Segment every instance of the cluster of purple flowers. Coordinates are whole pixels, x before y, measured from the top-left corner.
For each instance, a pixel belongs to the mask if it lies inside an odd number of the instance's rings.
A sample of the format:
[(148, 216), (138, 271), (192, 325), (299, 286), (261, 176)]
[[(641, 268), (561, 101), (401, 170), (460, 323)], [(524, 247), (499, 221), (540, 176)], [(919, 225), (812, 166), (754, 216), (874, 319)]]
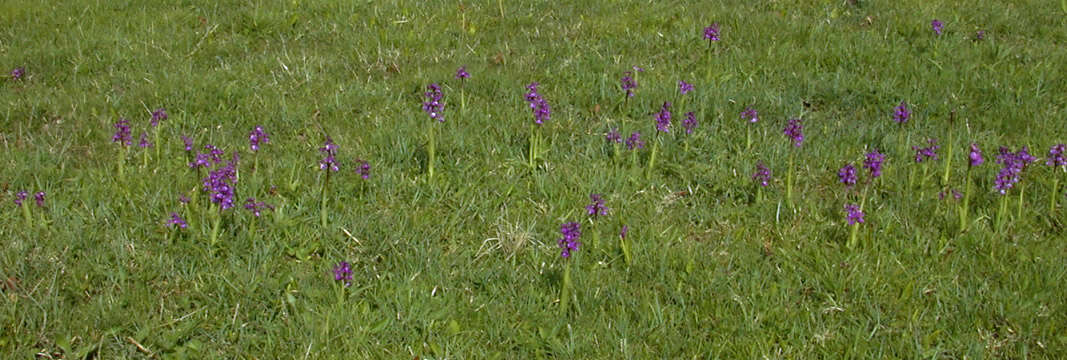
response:
[(679, 90), (682, 95), (684, 95), (694, 90), (694, 86), (693, 85), (688, 83), (683, 80), (679, 80), (678, 84), (679, 86)]
[(844, 184), (848, 187), (855, 185), (858, 179), (855, 168), (852, 163), (848, 163), (838, 171), (839, 181)]
[(347, 287), (351, 286), (352, 275), (352, 271), (349, 263), (345, 261), (341, 261), (337, 266), (333, 268), (334, 280), (337, 281), (343, 282), (344, 286)]
[(1067, 166), (1067, 158), (1064, 157), (1064, 150), (1067, 145), (1063, 144), (1056, 144), (1051, 147), (1049, 151), (1047, 160), (1046, 161), (1046, 165), (1054, 167), (1062, 167)]
[(175, 212), (170, 213), (171, 218), (167, 221), (167, 225), (174, 227), (183, 228), (181, 229), (187, 228), (187, 223), (179, 214)]
[[(21, 207), (23, 203), (28, 196), (29, 195), (28, 191), (23, 190), (18, 192), (15, 197), (13, 201), (17, 206)], [(46, 192), (41, 191), (34, 193), (34, 198), (35, 202), (38, 207), (44, 207)]]
[(528, 91), (525, 95), (525, 98), (529, 105), (534, 115), (536, 124), (541, 125), (550, 118), (551, 113), (551, 109), (549, 105), (539, 93), (537, 88), (540, 84), (537, 82), (533, 82), (527, 86)]
[(127, 146), (131, 145), (132, 140), (130, 126), (128, 120), (124, 118), (120, 118), (114, 125), (116, 131), (113, 136), (112, 141), (118, 143), (123, 146)]
[[(205, 153), (197, 153), (189, 164), (190, 168), (196, 169), (201, 167), (205, 168), (209, 168), (222, 162), (221, 156), (225, 153), (222, 150), (210, 144), (208, 144), (203, 147), (209, 152)], [(191, 141), (186, 144), (186, 149), (191, 151), (192, 143)], [(237, 155), (235, 152), (234, 154), (235, 158)]]
[(972, 143), (970, 146), (969, 159), (969, 164), (968, 162), (969, 167), (974, 167), (979, 166), (984, 163), (984, 159), (981, 151), (976, 143)]
[(23, 202), (28, 196), (28, 192), (24, 190), (17, 193), (16, 192), (16, 197), (14, 198), (14, 202), (17, 206), (21, 207)]
[(323, 147), (318, 149), (325, 156), (320, 162), (320, 169), (325, 170), (339, 171), (339, 167), (335, 158), (338, 146), (332, 142), (332, 138), (327, 136)]
[(645, 143), (641, 138), (641, 134), (638, 132), (632, 132), (630, 136), (626, 139), (625, 144), (628, 150), (640, 149), (644, 147)]
[(1000, 147), (996, 162), (1001, 164), (1002, 168), (996, 177), (994, 189), (1003, 195), (1019, 181), (1021, 173), (1027, 165), (1037, 160), (1036, 158), (1029, 154), (1028, 148), (1025, 146), (1017, 152), (1011, 152), (1007, 147)]
[(709, 26), (704, 28), (704, 39), (709, 41), (709, 46), (713, 42), (720, 41), (720, 26), (718, 23), (714, 23)]
[(470, 78), (470, 74), (466, 71), (465, 66), (465, 65), (458, 68), (455, 75), (455, 79), (464, 80)]
[(610, 209), (604, 205), (604, 201), (601, 194), (594, 194), (596, 193), (590, 195), (591, 203), (586, 206), (587, 214), (595, 218), (599, 216), (607, 216)]
[(354, 163), (358, 164), (355, 171), (359, 174), (362, 179), (366, 180), (370, 178), (371, 172), (371, 167), (368, 161), (357, 158)]
[(769, 182), (771, 181), (772, 177), (770, 169), (763, 164), (762, 162), (758, 162), (756, 166), (756, 170), (752, 177), (753, 180), (757, 182), (760, 186), (765, 187), (769, 186)]
[(932, 29), (935, 33), (935, 34), (939, 36), (942, 35), (943, 28), (943, 24), (940, 20), (936, 19), (931, 20), (931, 25)]
[(237, 154), (234, 152), (234, 159), (223, 166), (209, 172), (208, 176), (203, 179), (203, 191), (209, 193), (210, 200), (220, 206), (220, 210), (225, 210), (234, 207), (235, 188), (237, 180), (236, 174), (237, 158)]
[(610, 143), (621, 143), (622, 141), (621, 133), (619, 131), (617, 127), (608, 131), (605, 135), (605, 140)]
[(907, 102), (902, 101), (899, 105), (894, 108), (893, 115), (893, 120), (900, 124), (904, 124), (909, 120), (911, 113), (906, 103)]
[(670, 111), (671, 103), (665, 101), (660, 110), (656, 116), (656, 127), (658, 131), (665, 132), (669, 132), (669, 128), (671, 124), (671, 118), (672, 116)]
[(581, 234), (580, 228), (580, 224), (576, 222), (569, 222), (562, 225), (560, 230), (563, 237), (558, 240), (558, 244), (561, 249), (561, 257), (565, 258), (569, 258), (574, 251), (577, 251), (581, 244), (578, 240)]
[(864, 213), (860, 209), (858, 205), (852, 204), (846, 204), (844, 207), (846, 214), (846, 218), (849, 225), (853, 225), (857, 223), (864, 223)]
[(428, 91), (423, 94), (427, 99), (427, 101), (423, 103), (422, 108), (430, 117), (432, 120), (436, 120), (441, 123), (445, 121), (443, 112), (444, 108), (444, 103), (441, 101), (443, 96), (440, 87), (435, 82), (427, 86)]
[(759, 121), (757, 110), (750, 106), (745, 108), (745, 110), (741, 112), (740, 116), (742, 120), (746, 120), (751, 123), (755, 123)]
[(264, 130), (261, 126), (257, 125), (249, 134), (249, 138), (250, 148), (252, 152), (258, 152), (261, 144), (266, 144), (270, 142), (269, 136)]
[(686, 113), (686, 117), (683, 120), (682, 127), (686, 130), (686, 134), (691, 134), (698, 124), (697, 120), (696, 120), (694, 112), (691, 111)]
[(929, 146), (922, 148), (916, 146), (912, 146), (912, 149), (916, 151), (915, 158), (915, 163), (920, 163), (926, 160), (938, 160), (939, 158), (937, 152), (940, 147), (936, 144), (937, 140), (932, 138), (927, 141)]
[(257, 202), (255, 198), (249, 197), (244, 204), (244, 208), (252, 212), (255, 217), (260, 217), (262, 210), (274, 210), (273, 206), (270, 205), (264, 202)]
[(869, 170), (872, 179), (880, 177), (882, 171), (882, 167), (885, 160), (885, 155), (875, 150), (866, 154), (864, 162), (863, 167)]
[(153, 128), (159, 125), (159, 121), (168, 119), (168, 115), (165, 108), (158, 108), (152, 112), (151, 117), (150, 123)]
[(802, 131), (802, 119), (795, 118), (790, 120), (782, 132), (793, 141), (796, 147), (800, 147), (804, 139)]
[(24, 75), (26, 70), (22, 67), (17, 67), (12, 70), (11, 69), (10, 75), (13, 80), (20, 81)]

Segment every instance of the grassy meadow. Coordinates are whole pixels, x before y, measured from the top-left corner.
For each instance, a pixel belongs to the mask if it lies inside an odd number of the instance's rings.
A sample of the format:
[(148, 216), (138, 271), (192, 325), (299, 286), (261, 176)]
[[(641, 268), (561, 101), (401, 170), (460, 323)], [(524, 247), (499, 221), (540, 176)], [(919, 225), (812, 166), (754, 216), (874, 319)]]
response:
[[(1057, 163), (1056, 145), (1067, 142), (1067, 1), (0, 1), (0, 358), (1057, 358), (1067, 351), (1067, 167)], [(885, 155), (877, 178), (864, 166), (872, 152)], [(439, 85), (439, 104), (426, 106), (445, 121), (432, 120), (423, 105), (434, 100), (429, 85)], [(804, 141), (795, 141), (782, 132), (799, 118)], [(765, 187), (754, 176), (761, 164), (771, 173)], [(671, 127), (657, 131), (668, 101)], [(581, 243), (562, 258), (561, 239)], [(627, 143), (635, 132), (645, 144), (629, 150)], [(974, 164), (970, 145), (980, 148), (983, 164)], [(750, 108), (758, 112), (758, 122), (741, 117)], [(535, 126), (535, 109), (550, 116)]]

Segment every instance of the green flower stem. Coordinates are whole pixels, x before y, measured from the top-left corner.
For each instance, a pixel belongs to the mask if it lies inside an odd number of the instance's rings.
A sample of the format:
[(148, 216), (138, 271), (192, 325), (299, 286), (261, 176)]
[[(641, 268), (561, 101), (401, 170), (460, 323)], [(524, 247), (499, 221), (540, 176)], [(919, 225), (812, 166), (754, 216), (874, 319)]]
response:
[(1050, 197), (1050, 202), (1049, 213), (1050, 215), (1054, 213), (1056, 209), (1056, 206), (1058, 202), (1058, 182), (1059, 178), (1054, 175), (1053, 180), (1051, 187), (1052, 187)]
[(708, 63), (706, 69), (706, 84), (712, 84), (713, 71), (714, 67), (712, 63), (712, 59), (713, 51), (711, 46), (711, 42), (709, 42), (708, 51), (709, 54), (708, 59)]
[(998, 213), (996, 223), (996, 230), (1001, 233), (1004, 229), (1005, 223), (1005, 218), (1007, 215), (1007, 195), (1001, 195), (999, 212)]
[(561, 289), (560, 306), (560, 315), (565, 315), (568, 309), (569, 301), (570, 294), (569, 293), (571, 285), (571, 263), (570, 259), (565, 259), (565, 262), (563, 278)]
[(793, 189), (794, 175), (795, 165), (794, 154), (791, 150), (789, 157), (789, 167), (787, 171), (786, 188), (786, 201), (790, 209), (794, 208), (793, 197)]
[(632, 265), (632, 256), (630, 244), (626, 237), (620, 236), (620, 245), (627, 265), (630, 266)]
[(861, 196), (860, 206), (860, 210), (863, 211), (864, 210), (866, 201), (868, 197), (868, 193), (870, 188), (869, 184), (864, 187), (864, 190)]
[(461, 103), (461, 107), (460, 112), (463, 113), (464, 113), (465, 107), (465, 91), (461, 83), (461, 91), (460, 95)]
[(327, 209), (328, 199), (327, 192), (330, 176), (330, 168), (325, 169), (326, 173), (321, 196), (321, 227), (326, 228), (328, 224), (328, 213)]
[(345, 303), (346, 297), (345, 295), (346, 287), (343, 282), (337, 281), (335, 284), (337, 299), (337, 304), (341, 304)]
[(746, 148), (745, 146), (746, 151), (750, 150), (753, 143), (752, 134), (752, 130), (751, 126), (746, 126)]
[(118, 158), (117, 167), (118, 165), (118, 175), (120, 179), (124, 176), (124, 162), (126, 155), (126, 150), (127, 152), (126, 146), (120, 146), (120, 150)]
[(249, 223), (247, 232), (250, 240), (254, 245), (256, 236), (257, 228), (258, 223), (260, 220), (258, 216), (252, 216)]
[(219, 231), (222, 217), (221, 208), (218, 208), (218, 206), (213, 204), (211, 207), (211, 212), (214, 216), (212, 224), (210, 239), (210, 244), (213, 246), (217, 244), (218, 236)]
[(652, 149), (646, 171), (646, 179), (650, 179), (652, 175), (655, 162), (658, 150), (659, 138), (658, 133), (653, 139)]
[(33, 220), (29, 202), (25, 200), (21, 206), (27, 229), (32, 228), (33, 224)]
[(530, 141), (529, 156), (528, 154), (529, 165), (531, 169), (535, 169), (535, 160), (537, 156), (538, 151), (539, 135), (536, 124), (532, 124), (531, 127)]
[(592, 229), (592, 235), (593, 239), (592, 244), (593, 249), (599, 249), (600, 231), (598, 230), (600, 229), (595, 226), (595, 222), (591, 225)]
[(947, 155), (945, 158), (945, 165), (943, 174), (942, 179), (942, 186), (947, 187), (949, 186), (949, 182), (951, 170), (951, 161), (952, 163), (954, 145), (953, 140), (953, 136), (954, 132), (950, 128), (949, 135), (949, 140), (946, 145), (947, 149)]
[(912, 166), (908, 171), (908, 184), (906, 189), (909, 191), (913, 191), (914, 189), (914, 179), (916, 170)]
[(969, 200), (970, 199), (973, 185), (972, 186), (971, 173), (972, 170), (969, 166), (968, 169), (965, 181), (966, 181), (965, 190), (962, 204), (959, 209), (960, 227), (960, 233), (965, 232), (968, 224)]
[(428, 152), (428, 163), (427, 167), (428, 173), (429, 178), (432, 179), (434, 174), (435, 152), (435, 126), (431, 122), (429, 131)]
[(629, 150), (631, 155), (631, 167), (632, 169), (636, 169), (638, 165), (638, 157), (637, 150), (636, 148), (632, 150)]
[(160, 134), (159, 136), (161, 124), (157, 125), (154, 129), (154, 141), (153, 146), (155, 147), (156, 153), (156, 159), (160, 159), (161, 157), (160, 152), (161, 154)]
[(919, 190), (923, 189), (925, 185), (926, 178), (928, 177), (929, 169), (929, 164), (927, 163), (922, 166), (923, 171), (922, 175), (919, 180)]
[(847, 247), (851, 249), (855, 248), (858, 243), (858, 233), (859, 227), (861, 223), (857, 222), (855, 224), (851, 225), (849, 241)]
[(1019, 185), (1019, 196), (1018, 201), (1016, 221), (1020, 221), (1022, 218), (1024, 203), (1025, 184), (1021, 183)]
[(147, 168), (148, 164), (149, 154), (149, 152), (146, 148), (142, 153), (142, 168)]

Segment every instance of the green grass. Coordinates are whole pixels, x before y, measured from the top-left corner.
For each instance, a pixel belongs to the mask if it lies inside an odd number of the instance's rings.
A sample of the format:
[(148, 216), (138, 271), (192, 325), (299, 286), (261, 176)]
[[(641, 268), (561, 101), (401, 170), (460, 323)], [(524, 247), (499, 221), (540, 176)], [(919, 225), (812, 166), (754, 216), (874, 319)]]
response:
[[(319, 358), (1054, 358), (1067, 351), (1066, 271), (1062, 190), (1055, 212), (1049, 213), (1051, 179), (1065, 174), (1044, 165), (1046, 148), (1065, 141), (1067, 112), (1067, 7), (1054, 0), (979, 3), (835, 1), (707, 3), (591, 1), (576, 6), (537, 1), (463, 2), (382, 1), (181, 2), (72, 0), (53, 4), (0, 1), (0, 69), (27, 68), (23, 80), (0, 80), (0, 238), (6, 239), (0, 257), (0, 353), (2, 357)], [(218, 244), (210, 245), (211, 217), (196, 173), (189, 168), (179, 135), (241, 153), (238, 206), (224, 215)], [(885, 178), (870, 189), (858, 246), (850, 250), (842, 205), (859, 201), (836, 181), (837, 169), (876, 148), (887, 154)], [(660, 142), (654, 169), (646, 179), (647, 146), (633, 169), (627, 150), (617, 160), (602, 135), (613, 127), (653, 135), (653, 116), (665, 100), (674, 103), (674, 129)], [(1041, 160), (1023, 171), (1024, 207), (1017, 214), (1018, 188), (1012, 190), (1008, 227), (994, 228), (1000, 197), (993, 189), (996, 148), (1028, 146)], [(142, 150), (131, 146), (122, 176), (117, 175), (118, 145), (110, 141), (118, 117), (131, 119), (135, 144), (158, 106), (170, 112), (144, 167)], [(572, 260), (572, 309), (559, 315), (562, 261), (556, 242), (562, 222), (582, 221), (583, 246)], [(535, 170), (526, 165), (532, 117), (522, 95), (533, 80), (552, 107), (552, 118), (541, 129), (544, 150)], [(955, 199), (937, 200), (940, 191), (965, 188), (967, 145), (980, 144), (988, 162), (973, 172), (969, 231), (959, 232)], [(908, 188), (908, 173), (921, 170), (910, 147), (937, 137), (943, 157), (954, 148), (949, 183), (940, 181), (945, 159), (933, 161), (923, 188)], [(325, 130), (340, 147), (341, 172), (331, 176), (327, 227), (319, 221), (322, 172), (317, 168)], [(420, 108), (427, 83), (444, 87), (447, 123), (433, 125)], [(12, 201), (20, 190), (47, 192), (45, 209), (32, 205), (32, 227)], [(258, 124), (271, 135), (253, 172), (246, 134)], [(770, 166), (775, 178), (759, 203), (750, 177), (758, 160)], [(749, 104), (760, 110), (753, 150), (744, 150), (746, 126), (737, 116)], [(590, 193), (603, 193), (612, 214), (591, 223), (583, 211)], [(624, 104), (618, 79), (635, 65), (643, 67), (636, 95)], [(788, 119), (803, 117), (806, 142), (795, 149), (780, 132)], [(783, 203), (790, 151), (796, 156), (796, 207)], [(346, 289), (332, 279), (331, 268), (343, 260), (353, 263), (353, 285)], [(239, 206), (250, 195), (277, 207), (258, 219)], [(615, 234), (623, 224), (629, 227), (634, 263), (626, 265)], [(427, 130), (436, 125), (435, 176), (427, 177)], [(892, 123), (891, 110), (905, 100), (915, 112), (905, 127)], [(688, 141), (679, 125), (685, 111), (696, 111), (700, 124)], [(703, 27), (720, 22), (723, 40), (710, 47), (702, 38)], [(460, 83), (451, 76), (463, 64), (473, 76), (463, 86), (466, 108), (459, 110)], [(363, 182), (351, 166), (355, 157), (371, 161), (373, 176)], [(177, 231), (164, 225), (172, 211), (182, 212), (190, 227)], [(684, 101), (677, 91), (678, 79), (697, 86)], [(940, 38), (929, 29), (934, 17), (946, 23)], [(178, 203), (179, 194), (196, 194), (191, 205)], [(592, 246), (593, 227), (602, 234), (598, 249)], [(976, 30), (986, 30), (986, 40), (972, 41)]]

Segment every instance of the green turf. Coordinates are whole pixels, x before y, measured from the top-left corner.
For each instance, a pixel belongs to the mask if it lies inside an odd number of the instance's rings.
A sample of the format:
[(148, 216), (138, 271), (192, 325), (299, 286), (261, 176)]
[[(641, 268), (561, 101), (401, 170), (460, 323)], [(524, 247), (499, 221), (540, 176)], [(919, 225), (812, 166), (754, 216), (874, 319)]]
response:
[[(1060, 1), (896, 2), (876, 1), (582, 2), (576, 6), (547, 1), (430, 2), (426, 1), (6, 1), (0, 1), (0, 69), (26, 68), (22, 79), (0, 78), (0, 239), (0, 353), (3, 358), (964, 358), (1055, 358), (1067, 351), (1064, 171), (1044, 165), (1049, 146), (1067, 141), (1067, 97), (1067, 4)], [(183, 148), (181, 135), (240, 155), (237, 207), (222, 213), (217, 244), (210, 243), (214, 213)], [(1003, 226), (996, 226), (1002, 196), (993, 190), (999, 146), (1038, 156), (1011, 191)], [(570, 309), (560, 312), (560, 224), (581, 221), (583, 244), (571, 261)], [(533, 117), (523, 95), (534, 80), (552, 108), (551, 119), (536, 130), (544, 144), (533, 169), (528, 158)], [(987, 163), (972, 170), (968, 230), (960, 232), (959, 200), (938, 193), (966, 190), (968, 144), (980, 145)], [(318, 166), (325, 134), (338, 143), (341, 171), (330, 175), (326, 227), (320, 218), (324, 173)], [(447, 122), (434, 124), (420, 108), (427, 84), (442, 84)], [(857, 246), (850, 248), (843, 205), (858, 202), (868, 187)], [(604, 141), (606, 131), (643, 133), (648, 145), (633, 155)], [(153, 110), (162, 107), (171, 115), (158, 127), (160, 141), (146, 151), (136, 146)], [(884, 177), (869, 185), (862, 158), (872, 148), (887, 154)], [(132, 121), (133, 143), (124, 154), (111, 139), (120, 116)], [(673, 102), (672, 132), (655, 137), (654, 115), (665, 101)], [(927, 138), (938, 138), (940, 160), (914, 164), (912, 146), (925, 146)], [(805, 142), (797, 149), (781, 132), (790, 118), (804, 118)], [(759, 200), (751, 176), (761, 160), (775, 177)], [(611, 214), (593, 220), (584, 212), (591, 193), (603, 194)], [(859, 169), (861, 183), (851, 190), (838, 182), (837, 170), (850, 161)], [(248, 131), (261, 124), (272, 140), (253, 156), (248, 147)], [(636, 95), (625, 102), (619, 78), (639, 65)], [(332, 269), (340, 260), (352, 263), (352, 287), (333, 281)], [(251, 196), (276, 207), (258, 219), (241, 206)], [(627, 265), (617, 234), (622, 225), (629, 226), (632, 263)], [(795, 165), (794, 207), (784, 199), (791, 156)], [(890, 116), (902, 100), (914, 113), (902, 127)], [(721, 24), (721, 41), (708, 45), (702, 30), (713, 22)], [(700, 125), (688, 137), (680, 126), (686, 112), (694, 111)], [(365, 181), (355, 173), (354, 158), (369, 160), (373, 176)], [(190, 225), (181, 231), (165, 225), (171, 212), (179, 212)], [(738, 115), (750, 104), (759, 111), (760, 123), (746, 124)], [(435, 130), (435, 175), (428, 175), (430, 126)], [(31, 222), (12, 200), (25, 189)], [(473, 77), (462, 83), (452, 76), (464, 64)], [(695, 84), (695, 92), (679, 95), (678, 80)], [(46, 191), (45, 208), (35, 206), (32, 193)], [(929, 22), (943, 20), (944, 34), (935, 36)], [(654, 167), (648, 168), (653, 141), (658, 142)], [(753, 147), (746, 150), (746, 127), (753, 131)], [(942, 177), (951, 147), (948, 182)]]

